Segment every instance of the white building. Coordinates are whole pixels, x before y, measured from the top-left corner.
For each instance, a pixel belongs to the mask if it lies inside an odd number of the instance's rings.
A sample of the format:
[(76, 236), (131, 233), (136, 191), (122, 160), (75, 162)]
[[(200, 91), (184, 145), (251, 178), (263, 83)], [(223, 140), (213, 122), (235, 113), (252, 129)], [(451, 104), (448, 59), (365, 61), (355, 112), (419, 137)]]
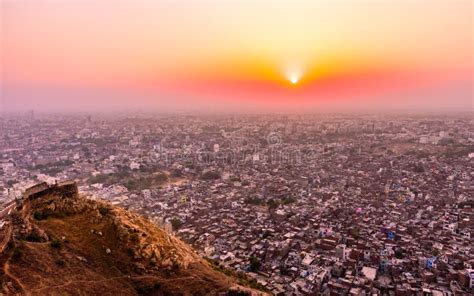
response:
[(140, 164), (134, 161), (133, 160), (130, 164), (130, 169), (132, 170), (136, 170), (140, 169)]

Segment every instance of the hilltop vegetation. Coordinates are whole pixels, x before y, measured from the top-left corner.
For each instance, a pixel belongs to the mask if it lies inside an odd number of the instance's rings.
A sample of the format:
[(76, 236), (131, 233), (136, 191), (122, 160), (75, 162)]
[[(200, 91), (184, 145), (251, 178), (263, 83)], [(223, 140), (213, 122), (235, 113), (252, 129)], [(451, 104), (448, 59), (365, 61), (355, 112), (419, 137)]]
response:
[(53, 195), (48, 195), (32, 200), (26, 200), (9, 218), (11, 223), (2, 230), (4, 251), (0, 258), (3, 267), (0, 280), (4, 294), (67, 295), (236, 295), (244, 295), (257, 294), (261, 292), (238, 286), (242, 281), (218, 271), (198, 255), (186, 244), (157, 227), (145, 218), (108, 204), (76, 197), (72, 198)]

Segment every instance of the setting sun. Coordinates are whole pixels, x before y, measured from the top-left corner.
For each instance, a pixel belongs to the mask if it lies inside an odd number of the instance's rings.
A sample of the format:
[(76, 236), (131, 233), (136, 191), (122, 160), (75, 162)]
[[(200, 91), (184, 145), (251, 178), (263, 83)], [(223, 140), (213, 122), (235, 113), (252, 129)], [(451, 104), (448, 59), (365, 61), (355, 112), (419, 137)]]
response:
[(299, 80), (300, 79), (296, 76), (291, 76), (290, 78), (290, 82), (293, 84), (297, 84)]
[[(146, 109), (189, 110), (215, 108), (226, 110), (244, 109), (313, 110), (346, 108), (383, 108), (396, 105), (402, 108), (452, 106), (461, 110), (472, 108), (472, 0), (430, 0), (430, 5), (419, 1), (370, 1), (366, 0), (332, 1), (282, 0), (230, 1), (194, 0), (122, 1), (118, 11), (111, 10), (109, 1), (72, 1), (24, 0), (20, 1), (2, 1), (0, 12), (2, 20), (2, 68), (0, 110), (40, 109), (109, 110), (112, 106), (127, 109), (130, 101)], [(40, 27), (42, 34), (35, 34)]]
[(102, 295), (278, 295), (473, 295), (474, 271), (472, 207), (474, 203), (474, 0), (48, 0), (0, 0), (0, 295)]

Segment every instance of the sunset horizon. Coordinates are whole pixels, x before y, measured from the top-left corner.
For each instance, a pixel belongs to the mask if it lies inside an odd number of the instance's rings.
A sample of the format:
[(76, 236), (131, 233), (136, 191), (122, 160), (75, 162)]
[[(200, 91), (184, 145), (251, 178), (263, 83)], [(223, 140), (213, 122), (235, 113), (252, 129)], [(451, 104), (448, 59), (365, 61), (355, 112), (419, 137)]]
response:
[(112, 5), (105, 1), (1, 1), (2, 43), (1, 107), (5, 111), (38, 110), (72, 111), (117, 110), (207, 111), (278, 112), (308, 112), (364, 110), (473, 111), (473, 44), (472, 1), (422, 1), (255, 1), (117, 1)]
[(103, 295), (126, 296), (152, 295), (269, 296), (474, 296), (474, 0), (0, 0), (0, 263), (0, 295)]

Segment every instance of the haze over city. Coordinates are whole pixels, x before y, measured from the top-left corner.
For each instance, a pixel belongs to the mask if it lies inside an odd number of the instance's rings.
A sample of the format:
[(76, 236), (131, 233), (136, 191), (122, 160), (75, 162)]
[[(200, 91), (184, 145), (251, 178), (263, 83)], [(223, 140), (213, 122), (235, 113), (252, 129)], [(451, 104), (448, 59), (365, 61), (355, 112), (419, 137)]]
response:
[(283, 112), (354, 111), (473, 111), (473, 3), (468, 0), (392, 1), (337, 0), (333, 1), (217, 1), (207, 0), (185, 1), (7, 1), (1, 2), (1, 110), (6, 112), (27, 111), (115, 111), (138, 110), (165, 111), (256, 112), (260, 113)]
[(0, 0), (0, 295), (96, 295), (137, 296), (141, 295), (280, 296), (474, 296), (474, 187), (473, 0)]

